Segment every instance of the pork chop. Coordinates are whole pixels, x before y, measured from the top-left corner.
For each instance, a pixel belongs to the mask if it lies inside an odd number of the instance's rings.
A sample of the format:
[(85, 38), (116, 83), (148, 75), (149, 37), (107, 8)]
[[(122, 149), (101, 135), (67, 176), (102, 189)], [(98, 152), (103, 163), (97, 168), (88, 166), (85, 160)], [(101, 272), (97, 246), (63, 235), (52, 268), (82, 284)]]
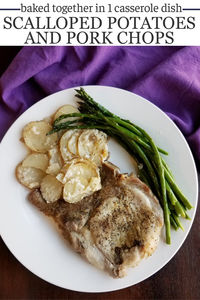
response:
[(70, 242), (74, 250), (78, 252), (82, 255), (92, 264), (99, 268), (107, 271), (114, 277), (121, 277), (125, 276), (128, 267), (135, 267), (142, 259), (151, 255), (157, 247), (159, 241), (161, 229), (163, 225), (163, 213), (158, 201), (149, 188), (134, 175), (120, 174), (118, 168), (108, 162), (103, 164), (101, 172), (102, 182), (102, 189), (74, 204), (67, 203), (61, 199), (56, 202), (46, 204), (38, 188), (29, 194), (28, 199), (45, 214), (52, 217), (57, 223), (62, 232), (63, 236)]

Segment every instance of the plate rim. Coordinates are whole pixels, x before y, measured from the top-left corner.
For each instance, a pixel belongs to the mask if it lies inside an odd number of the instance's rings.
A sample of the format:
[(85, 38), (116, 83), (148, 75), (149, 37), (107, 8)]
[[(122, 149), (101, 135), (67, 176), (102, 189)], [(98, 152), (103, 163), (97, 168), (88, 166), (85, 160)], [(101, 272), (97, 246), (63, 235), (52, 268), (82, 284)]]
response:
[(178, 246), (175, 252), (159, 267), (150, 275), (144, 276), (143, 280), (140, 280), (132, 284), (127, 283), (123, 285), (123, 287), (116, 288), (112, 289), (103, 290), (93, 290), (71, 289), (61, 284), (55, 283), (44, 276), (39, 275), (37, 272), (31, 270), (27, 265), (22, 262), (23, 259), (18, 258), (12, 250), (8, 245), (5, 238), (1, 232), (1, 237), (4, 242), (6, 246), (12, 254), (27, 270), (43, 280), (58, 287), (74, 291), (88, 293), (105, 293), (109, 292), (116, 291), (141, 283), (149, 278), (155, 274), (168, 264), (169, 261), (176, 255), (179, 250), (183, 245), (188, 235), (191, 230), (196, 214), (198, 202), (198, 198), (199, 188), (197, 170), (194, 158), (191, 150), (186, 139), (183, 134), (175, 123), (166, 113), (153, 103), (137, 94), (131, 91), (116, 87), (112, 86), (96, 85), (80, 85), (82, 86), (77, 86), (58, 91), (43, 98), (38, 101), (32, 105), (27, 109), (14, 121), (5, 134), (2, 139), (0, 143), (0, 153), (2, 150), (2, 146), (4, 143), (4, 141), (9, 133), (15, 125), (15, 124), (22, 115), (33, 108), (33, 107), (38, 105), (41, 101), (45, 100), (49, 97), (56, 95), (62, 92), (65, 92), (70, 90), (74, 90), (81, 87), (86, 88), (103, 88), (114, 89), (122, 91), (136, 96), (141, 99), (145, 102), (147, 102), (151, 105), (163, 115), (174, 125), (181, 135), (184, 140), (186, 146), (191, 158), (195, 173), (196, 192), (195, 207), (193, 207), (194, 212), (193, 214), (193, 218), (190, 222), (187, 233), (186, 234)]

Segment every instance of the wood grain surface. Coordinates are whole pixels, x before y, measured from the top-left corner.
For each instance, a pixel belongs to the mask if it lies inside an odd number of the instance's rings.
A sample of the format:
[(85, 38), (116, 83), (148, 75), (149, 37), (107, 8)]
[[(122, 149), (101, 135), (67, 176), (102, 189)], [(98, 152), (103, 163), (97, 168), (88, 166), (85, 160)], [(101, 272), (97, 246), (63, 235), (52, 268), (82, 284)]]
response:
[[(200, 299), (200, 208), (198, 204), (196, 217), (191, 230), (185, 242), (179, 251), (175, 256), (164, 268), (148, 279), (136, 285), (116, 292), (93, 294), (75, 292), (57, 287), (44, 281), (33, 274), (20, 264), (8, 249), (0, 237), (0, 299), (49, 299), (84, 300), (102, 300), (106, 299), (110, 300), (155, 299), (178, 299), (193, 300)], [(2, 74), (18, 51), (20, 50), (20, 47), (0, 47), (0, 74)], [(78, 273), (77, 278), (78, 281)]]

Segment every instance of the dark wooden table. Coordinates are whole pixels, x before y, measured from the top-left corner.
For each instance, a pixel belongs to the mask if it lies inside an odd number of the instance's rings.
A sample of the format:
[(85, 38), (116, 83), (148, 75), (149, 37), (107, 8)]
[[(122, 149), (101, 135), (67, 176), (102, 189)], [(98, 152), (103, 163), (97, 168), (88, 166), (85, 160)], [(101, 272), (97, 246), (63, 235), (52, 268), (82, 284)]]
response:
[[(139, 299), (187, 299), (200, 299), (200, 213), (200, 207), (198, 206), (196, 217), (193, 226), (187, 239), (179, 251), (171, 261), (162, 269), (150, 278), (139, 284), (119, 291), (107, 293), (93, 294), (80, 293), (67, 290), (54, 286), (46, 282), (34, 275), (20, 264), (10, 252), (0, 237), (0, 299), (47, 299), (94, 300), (102, 300), (106, 299), (111, 300), (124, 299), (122, 300)], [(20, 50), (20, 47), (0, 47), (0, 74), (2, 74), (18, 51)]]

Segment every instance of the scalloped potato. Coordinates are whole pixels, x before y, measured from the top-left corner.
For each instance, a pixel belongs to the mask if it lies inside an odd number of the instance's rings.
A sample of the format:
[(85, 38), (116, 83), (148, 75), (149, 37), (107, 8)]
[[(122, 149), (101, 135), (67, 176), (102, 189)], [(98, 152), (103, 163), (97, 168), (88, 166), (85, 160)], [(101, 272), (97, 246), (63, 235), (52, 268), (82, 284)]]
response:
[[(54, 120), (64, 114), (80, 112), (77, 108), (71, 105), (64, 105), (57, 110), (55, 114), (40, 121), (33, 121), (27, 124), (23, 130), (21, 139), (32, 152), (26, 156), (22, 162), (16, 169), (16, 176), (19, 182), (30, 189), (39, 188), (45, 201), (51, 203), (63, 198), (66, 202), (75, 203), (98, 190), (101, 189), (101, 180), (99, 171), (99, 167), (104, 160), (108, 157), (107, 138), (106, 134), (96, 129), (76, 129), (62, 130), (61, 132), (48, 135), (46, 134), (53, 129), (48, 120)], [(77, 118), (72, 117), (72, 120)]]
[(19, 164), (16, 169), (16, 176), (19, 182), (26, 187), (30, 189), (36, 188), (40, 187), (40, 184), (42, 180), (45, 175), (45, 171), (44, 173), (42, 170), (30, 167), (23, 167), (22, 164)]
[(45, 172), (47, 168), (49, 160), (47, 154), (41, 153), (31, 153), (23, 160), (22, 165), (24, 167), (32, 167), (38, 169), (39, 169)]
[(23, 138), (26, 145), (29, 148), (33, 151), (38, 152), (45, 153), (55, 145), (57, 141), (57, 133), (52, 134), (47, 136), (47, 134), (52, 128), (52, 126), (48, 123), (44, 121), (35, 121), (29, 123), (24, 127), (23, 132)]
[(73, 131), (75, 132), (72, 134), (68, 140), (67, 146), (70, 152), (73, 156), (79, 156), (78, 153), (78, 141), (79, 137), (82, 132), (83, 131), (78, 129)]
[(49, 150), (48, 153), (49, 158), (49, 162), (48, 166), (46, 170), (46, 173), (52, 175), (57, 175), (57, 174), (60, 170), (62, 167), (63, 163), (62, 158), (58, 147), (56, 144), (56, 146)]
[(51, 203), (56, 201), (61, 198), (62, 194), (63, 185), (53, 176), (51, 175), (47, 175), (42, 179), (40, 189), (43, 197), (47, 203)]
[(107, 135), (103, 132), (100, 131), (96, 129), (88, 129), (83, 131), (79, 137), (78, 142), (78, 152), (80, 156), (80, 157), (87, 158), (91, 159), (93, 161), (98, 165), (100, 165), (103, 161), (107, 159), (108, 155), (107, 139)]
[[(67, 114), (76, 113), (80, 113), (78, 109), (77, 107), (76, 109), (76, 107), (72, 105), (67, 104), (65, 105), (60, 107), (56, 112), (53, 118), (54, 120), (54, 121), (59, 117), (62, 115)], [(67, 121), (70, 121), (78, 119), (78, 117), (69, 117), (71, 118), (67, 118)], [(64, 120), (59, 121), (59, 124), (65, 122), (66, 120), (66, 119)]]
[(74, 131), (75, 130), (69, 130), (65, 132), (62, 136), (60, 140), (60, 149), (61, 155), (64, 161), (68, 161), (74, 157), (74, 156), (69, 150), (68, 146), (68, 142), (69, 138), (73, 135)]
[(101, 187), (101, 181), (98, 167), (92, 162), (88, 160), (82, 159), (73, 159), (70, 163), (66, 164), (59, 174), (57, 175), (57, 179), (64, 184), (63, 195), (63, 199), (68, 202), (73, 203), (80, 201), (84, 197), (100, 189)]

